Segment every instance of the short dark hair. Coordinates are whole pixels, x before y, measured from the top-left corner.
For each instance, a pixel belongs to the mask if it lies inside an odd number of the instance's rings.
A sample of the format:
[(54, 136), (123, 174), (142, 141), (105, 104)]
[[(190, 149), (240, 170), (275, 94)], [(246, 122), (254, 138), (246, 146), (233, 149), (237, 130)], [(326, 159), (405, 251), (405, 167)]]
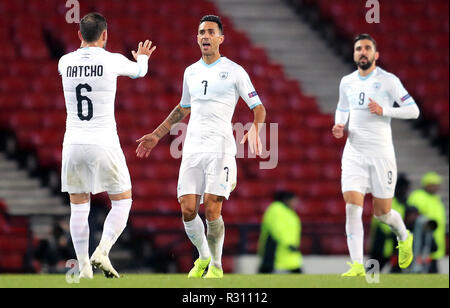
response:
[(276, 191), (274, 194), (274, 200), (277, 201), (285, 203), (285, 204), (296, 197), (296, 194), (290, 191), (286, 191), (280, 190), (282, 191)]
[(370, 40), (374, 45), (376, 51), (377, 49), (377, 44), (375, 40), (371, 35), (364, 33), (357, 35), (354, 40), (354, 44), (361, 40)]
[(221, 20), (219, 16), (213, 15), (207, 15), (201, 18), (203, 19), (200, 20), (200, 24), (204, 22), (210, 21), (208, 22), (213, 22), (217, 23), (218, 26), (221, 33), (222, 35), (223, 33), (223, 25)]
[(83, 38), (86, 42), (90, 43), (94, 42), (98, 40), (103, 31), (107, 29), (107, 23), (105, 18), (99, 13), (89, 13), (83, 17), (80, 22), (80, 31)]

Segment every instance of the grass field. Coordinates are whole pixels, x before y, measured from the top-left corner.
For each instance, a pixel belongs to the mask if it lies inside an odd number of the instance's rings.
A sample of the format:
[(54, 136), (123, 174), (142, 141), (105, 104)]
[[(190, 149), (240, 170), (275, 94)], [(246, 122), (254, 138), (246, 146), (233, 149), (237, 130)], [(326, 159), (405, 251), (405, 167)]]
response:
[(342, 278), (338, 275), (248, 275), (226, 274), (223, 279), (188, 279), (186, 274), (126, 274), (120, 279), (106, 279), (101, 274), (95, 275), (94, 280), (82, 280), (78, 283), (67, 284), (65, 275), (0, 275), (0, 288), (449, 288), (449, 275), (416, 275), (412, 274), (396, 275), (380, 275), (378, 283), (368, 283), (365, 278)]

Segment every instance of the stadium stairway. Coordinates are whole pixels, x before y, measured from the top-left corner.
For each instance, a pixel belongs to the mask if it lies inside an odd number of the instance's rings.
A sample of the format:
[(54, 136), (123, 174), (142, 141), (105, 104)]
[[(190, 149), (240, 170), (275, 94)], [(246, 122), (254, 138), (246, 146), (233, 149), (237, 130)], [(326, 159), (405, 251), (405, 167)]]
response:
[[(353, 65), (348, 65), (345, 61), (334, 53), (332, 49), (309, 24), (301, 20), (293, 8), (283, 1), (275, 0), (213, 0), (223, 13), (230, 16), (237, 29), (246, 31), (253, 43), (266, 49), (272, 61), (279, 62), (290, 76), (300, 82), (302, 89), (306, 94), (317, 97), (320, 110), (325, 113), (334, 114), (338, 98), (339, 83), (342, 77), (355, 69)], [(449, 191), (449, 165), (445, 158), (439, 154), (437, 149), (431, 147), (429, 141), (421, 136), (419, 132), (413, 129), (410, 122), (393, 120), (392, 128), (396, 150), (398, 167), (399, 172), (405, 172), (412, 181), (412, 190), (420, 187), (420, 179), (425, 172), (435, 171), (442, 175), (444, 181), (440, 193), (447, 208), (447, 219), (448, 217)]]
[(70, 214), (70, 208), (64, 205), (64, 201), (59, 197), (54, 195), (49, 188), (42, 187), (39, 179), (30, 177), (28, 171), (20, 168), (18, 162), (8, 159), (4, 153), (0, 153), (0, 199), (4, 200), (7, 205), (7, 213), (13, 216), (30, 216), (30, 226), (33, 233), (37, 238), (45, 238), (50, 236), (53, 216), (56, 215), (61, 216)]

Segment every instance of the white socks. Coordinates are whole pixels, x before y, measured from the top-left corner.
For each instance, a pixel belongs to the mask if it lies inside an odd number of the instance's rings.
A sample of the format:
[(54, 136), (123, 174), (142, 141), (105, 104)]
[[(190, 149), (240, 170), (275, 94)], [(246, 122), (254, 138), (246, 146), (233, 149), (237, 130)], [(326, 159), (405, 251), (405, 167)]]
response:
[[(346, 204), (346, 230), (348, 247), (352, 261), (356, 261), (361, 264), (363, 264), (364, 245), (363, 246), (364, 236), (364, 232), (362, 219), (363, 207), (351, 204)], [(394, 233), (400, 241), (406, 240), (408, 235), (406, 227), (400, 214), (396, 211), (392, 209), (389, 213), (381, 216), (374, 216), (383, 223), (389, 225)]]
[(213, 221), (207, 221), (207, 239), (209, 248), (211, 252), (212, 257), (211, 264), (218, 268), (222, 268), (221, 260), (224, 241), (225, 231), (224, 222), (221, 215), (219, 218)]
[(89, 264), (89, 226), (88, 219), (90, 211), (90, 202), (83, 204), (71, 204), (70, 229), (71, 236), (78, 262), (79, 262), (80, 268), (87, 263)]
[(351, 259), (353, 262), (357, 262), (363, 265), (364, 245), (363, 243), (364, 239), (364, 234), (363, 223), (362, 219), (363, 207), (351, 204), (346, 204), (346, 225), (347, 243)]
[(406, 227), (400, 214), (396, 211), (392, 209), (389, 213), (381, 216), (375, 216), (377, 219), (386, 224), (391, 228), (393, 232), (397, 237), (398, 240), (403, 241), (407, 239), (408, 235)]
[(126, 227), (130, 210), (131, 209), (132, 199), (124, 199), (122, 200), (114, 201), (113, 199), (111, 202), (111, 209), (105, 220), (103, 232), (99, 247), (104, 255), (108, 255), (112, 247), (122, 233), (125, 228)]
[(218, 268), (222, 268), (221, 260), (225, 233), (225, 228), (222, 216), (213, 221), (206, 221), (207, 225), (207, 234), (205, 237), (205, 229), (201, 219), (198, 214), (192, 221), (184, 222), (185, 229), (188, 236), (191, 241), (198, 250), (200, 259), (205, 260), (211, 257), (211, 264)]
[(197, 249), (199, 253), (199, 258), (203, 260), (208, 259), (211, 255), (209, 249), (207, 240), (205, 235), (205, 231), (204, 224), (198, 214), (193, 220), (187, 222), (183, 221), (186, 233), (192, 243)]

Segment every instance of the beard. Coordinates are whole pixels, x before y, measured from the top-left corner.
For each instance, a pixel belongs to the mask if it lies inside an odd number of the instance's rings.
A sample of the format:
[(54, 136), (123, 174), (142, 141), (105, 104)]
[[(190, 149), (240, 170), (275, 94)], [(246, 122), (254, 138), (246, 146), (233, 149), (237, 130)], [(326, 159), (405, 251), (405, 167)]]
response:
[[(362, 58), (358, 61), (356, 62), (357, 66), (363, 70), (366, 70), (370, 68), (371, 67), (372, 67), (374, 60), (370, 61), (369, 59), (364, 57), (365, 58)], [(366, 59), (367, 62), (366, 63), (362, 63), (361, 61), (362, 59)]]

